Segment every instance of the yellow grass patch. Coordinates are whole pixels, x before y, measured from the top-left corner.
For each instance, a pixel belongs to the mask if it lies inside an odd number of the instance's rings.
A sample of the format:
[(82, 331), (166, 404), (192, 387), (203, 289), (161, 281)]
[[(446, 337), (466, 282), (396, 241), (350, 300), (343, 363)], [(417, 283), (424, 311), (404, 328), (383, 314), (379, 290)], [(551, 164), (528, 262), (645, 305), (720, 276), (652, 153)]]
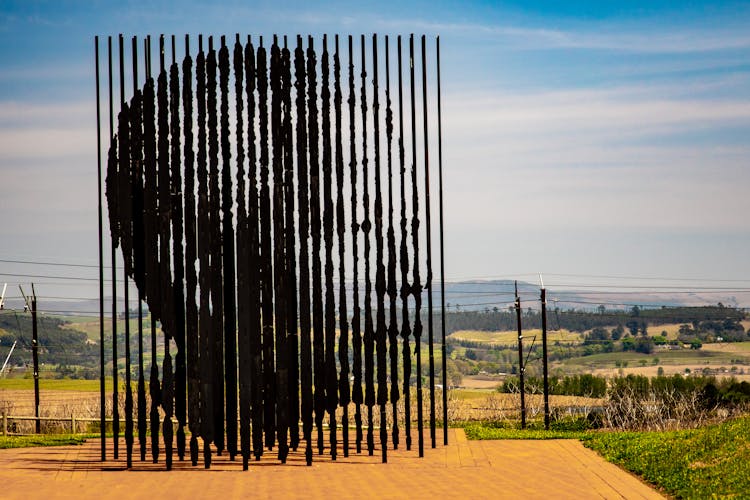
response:
[[(518, 341), (518, 336), (516, 331), (489, 331), (461, 330), (453, 333), (448, 337), (458, 340), (486, 343), (492, 345), (516, 345)], [(547, 335), (549, 343), (558, 342), (566, 343), (573, 342), (579, 342), (583, 339), (580, 334), (564, 330), (548, 331)], [(530, 342), (535, 335), (536, 341), (541, 342), (542, 333), (540, 329), (523, 330), (524, 342)]]

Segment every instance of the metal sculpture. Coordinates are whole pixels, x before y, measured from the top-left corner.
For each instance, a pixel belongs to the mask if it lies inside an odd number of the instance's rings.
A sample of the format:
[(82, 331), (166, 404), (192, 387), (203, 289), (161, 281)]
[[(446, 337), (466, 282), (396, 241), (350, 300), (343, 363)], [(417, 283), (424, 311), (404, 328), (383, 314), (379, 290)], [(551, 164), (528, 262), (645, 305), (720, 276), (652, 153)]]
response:
[(419, 456), (422, 457), (424, 453), (423, 444), (423, 402), (421, 364), (421, 348), (422, 324), (421, 314), (422, 298), (422, 287), (420, 279), (419, 240), (419, 191), (417, 181), (416, 125), (415, 112), (414, 38), (411, 34), (409, 42), (410, 72), (411, 122), (411, 133), (412, 165), (411, 169), (412, 191), (412, 235), (413, 257), (413, 280), (410, 290), (415, 302), (415, 316), (413, 332), (415, 340), (416, 366), (417, 420), (418, 446)]
[(390, 79), (389, 39), (386, 35), (385, 42), (386, 88), (386, 136), (387, 158), (388, 192), (388, 219), (387, 242), (388, 255), (387, 268), (387, 292), (389, 300), (389, 320), (388, 331), (390, 366), (390, 381), (391, 385), (390, 398), (392, 405), (392, 441), (394, 449), (398, 449), (399, 442), (398, 409), (399, 392), (398, 383), (398, 333), (396, 267), (396, 258), (393, 199), (392, 145), (393, 133), (393, 114), (391, 104)]
[(309, 212), (307, 146), (308, 136), (306, 115), (307, 83), (306, 63), (302, 37), (297, 35), (297, 46), (295, 50), (295, 73), (297, 98), (296, 102), (297, 122), (297, 161), (299, 220), (298, 226), (299, 236), (299, 296), (300, 354), (299, 376), (301, 396), (301, 414), (303, 436), (305, 443), (305, 460), (308, 465), (312, 464), (313, 457), (312, 444), (313, 410), (312, 386), (313, 380), (312, 362), (311, 325), (310, 310), (311, 306), (310, 297), (309, 233), (310, 229)]
[(373, 35), (372, 41), (373, 61), (373, 109), (374, 137), (375, 203), (374, 207), (375, 221), (376, 261), (376, 319), (375, 336), (377, 363), (377, 403), (380, 409), (380, 434), (382, 461), (387, 463), (387, 439), (386, 406), (388, 398), (386, 356), (386, 343), (385, 296), (386, 290), (383, 239), (383, 206), (381, 190), (380, 149), (379, 89), (378, 84), (378, 56), (377, 35)]
[(230, 66), (229, 61), (229, 53), (225, 37), (222, 36), (219, 60), (221, 100), (220, 111), (221, 123), (222, 179), (221, 194), (222, 232), (221, 240), (222, 248), (224, 325), (223, 326), (226, 402), (226, 445), (232, 461), (237, 453), (237, 423), (238, 419), (237, 398), (238, 391), (237, 372), (236, 302), (235, 289), (235, 239), (232, 210), (233, 206), (233, 195), (232, 191), (229, 113), (229, 98), (228, 94)]
[(336, 146), (335, 161), (337, 190), (336, 199), (336, 229), (338, 240), (339, 278), (339, 294), (338, 298), (339, 314), (339, 340), (338, 349), (340, 370), (338, 383), (339, 403), (342, 408), (342, 428), (343, 450), (344, 458), (349, 456), (349, 423), (348, 408), (350, 401), (349, 374), (349, 342), (346, 289), (345, 256), (345, 228), (346, 224), (343, 192), (344, 184), (344, 169), (342, 127), (342, 115), (341, 68), (339, 52), (339, 38), (337, 34), (335, 38), (334, 74), (335, 142)]
[(333, 279), (333, 226), (334, 212), (332, 196), (332, 152), (330, 110), (331, 95), (330, 90), (330, 66), (327, 36), (323, 36), (323, 50), (321, 63), (322, 71), (322, 121), (321, 126), (323, 150), (322, 160), (323, 174), (323, 234), (325, 263), (324, 268), (325, 293), (324, 324), (325, 407), (329, 417), (329, 430), (330, 452), (332, 459), (336, 461), (337, 453), (337, 439), (336, 416), (335, 412), (338, 404), (338, 384), (335, 361), (335, 306)]
[(362, 63), (361, 80), (362, 147), (363, 201), (364, 218), (361, 227), (364, 235), (365, 287), (365, 294), (364, 298), (365, 306), (364, 352), (365, 382), (365, 404), (367, 408), (367, 446), (369, 455), (374, 455), (374, 442), (373, 407), (375, 403), (374, 374), (374, 331), (372, 313), (372, 288), (370, 266), (370, 255), (371, 251), (370, 237), (371, 225), (370, 214), (367, 137), (367, 127), (366, 52), (365, 36), (361, 35), (361, 59)]
[(353, 53), (353, 39), (351, 34), (348, 38), (349, 82), (349, 96), (348, 100), (349, 112), (350, 161), (351, 193), (351, 224), (353, 271), (353, 283), (352, 287), (353, 301), (352, 331), (353, 365), (353, 374), (352, 399), (355, 404), (356, 452), (361, 454), (362, 434), (361, 406), (363, 402), (362, 383), (362, 342), (358, 271), (359, 267), (358, 238), (357, 238), (360, 226), (357, 220), (357, 172), (355, 110), (356, 99), (355, 95)]
[[(274, 446), (282, 464), (303, 440), (306, 464), (313, 463), (313, 427), (317, 429), (318, 455), (328, 449), (332, 460), (350, 455), (350, 404), (354, 405), (355, 451), (362, 453), (363, 427), (367, 427), (367, 454), (374, 455), (377, 422), (382, 462), (388, 460), (389, 432), (393, 450), (399, 447), (402, 424), (407, 450), (411, 449), (413, 421), (411, 407), (412, 363), (416, 357), (416, 423), (419, 454), (423, 456), (422, 295), (432, 290), (426, 41), (422, 37), (422, 137), (417, 137), (413, 35), (409, 40), (410, 117), (404, 113), (401, 36), (396, 39), (398, 109), (392, 103), (390, 42), (360, 37), (360, 56), (355, 66), (352, 36), (348, 37), (348, 82), (343, 82), (339, 37), (323, 37), (320, 62), (311, 36), (287, 47), (287, 38), (274, 37), (269, 49), (236, 36), (231, 48), (224, 36), (218, 44), (199, 36), (195, 61), (186, 35), (184, 60), (177, 61), (177, 40), (171, 36), (171, 64), (165, 63), (165, 37), (159, 37), (159, 73), (152, 78), (150, 36), (143, 43), (144, 82), (138, 79), (137, 38), (132, 38), (132, 98), (125, 100), (124, 39), (120, 37), (120, 103), (116, 130), (113, 110), (105, 183), (113, 249), (122, 249), (126, 304), (130, 279), (135, 283), (139, 298), (137, 414), (132, 396), (130, 324), (125, 323), (125, 437), (128, 467), (132, 467), (135, 423), (143, 461), (150, 429), (152, 460), (172, 468), (175, 447), (178, 460), (185, 459), (188, 427), (190, 462), (197, 466), (202, 442), (204, 467), (210, 467), (213, 453), (242, 456), (243, 470)], [(435, 398), (432, 302), (429, 294), (427, 308), (429, 367), (430, 434), (435, 447)], [(147, 412), (142, 303), (147, 304), (151, 322), (150, 416)], [(410, 177), (406, 175), (405, 148), (411, 147)], [(440, 89), (438, 56), (438, 138), (440, 142)], [(385, 84), (380, 84), (379, 63), (385, 61)], [(417, 141), (425, 146), (421, 159), (417, 155)], [(112, 55), (110, 38), (110, 97), (112, 85)], [(442, 188), (441, 192), (441, 272), (442, 276)], [(425, 168), (425, 178), (419, 183), (418, 168)], [(362, 80), (357, 95), (355, 70)], [(163, 355), (161, 382), (157, 359)], [(444, 334), (442, 371), (445, 378)], [(398, 159), (392, 157), (396, 139)], [(427, 230), (419, 230), (422, 216)], [(398, 408), (403, 397), (403, 418)]]

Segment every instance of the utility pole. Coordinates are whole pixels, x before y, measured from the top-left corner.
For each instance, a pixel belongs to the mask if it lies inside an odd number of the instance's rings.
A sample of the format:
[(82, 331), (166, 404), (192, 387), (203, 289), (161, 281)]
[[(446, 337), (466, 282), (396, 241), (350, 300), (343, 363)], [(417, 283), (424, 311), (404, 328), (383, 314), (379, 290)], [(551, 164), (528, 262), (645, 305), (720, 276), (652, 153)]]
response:
[(521, 309), (521, 302), (518, 293), (517, 280), (515, 283), (515, 308), (517, 321), (518, 341), (519, 371), (520, 390), (521, 410), (521, 428), (525, 430), (526, 426), (525, 388), (524, 382), (525, 374), (525, 365), (523, 357), (523, 339), (522, 332)]
[(19, 285), (20, 290), (25, 302), (27, 309), (31, 311), (32, 319), (32, 347), (33, 369), (35, 400), (35, 431), (38, 435), (41, 431), (40, 427), (39, 412), (40, 399), (39, 394), (39, 371), (38, 348), (37, 308), (37, 300), (33, 283), (32, 284), (32, 296), (30, 301)]
[(543, 360), (543, 382), (544, 404), (544, 412), (545, 430), (549, 430), (550, 420), (549, 397), (548, 370), (547, 328), (546, 307), (546, 290), (544, 286), (541, 274), (540, 273), (541, 293), (542, 328)]
[(5, 369), (15, 348), (17, 341), (14, 341), (13, 345), (12, 345), (4, 363), (3, 364), (2, 368), (0, 368), (0, 376), (3, 376), (5, 372)]

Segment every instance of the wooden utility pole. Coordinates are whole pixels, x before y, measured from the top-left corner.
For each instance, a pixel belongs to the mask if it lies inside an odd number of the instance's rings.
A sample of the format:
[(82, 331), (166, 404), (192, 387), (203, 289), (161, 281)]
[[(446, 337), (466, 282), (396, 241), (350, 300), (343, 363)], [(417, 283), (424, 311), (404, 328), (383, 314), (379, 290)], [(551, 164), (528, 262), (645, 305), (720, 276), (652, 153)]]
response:
[(37, 316), (37, 301), (33, 282), (32, 285), (32, 293), (31, 300), (24, 294), (23, 289), (19, 286), (20, 290), (25, 302), (27, 310), (30, 310), (32, 317), (32, 348), (33, 368), (35, 403), (35, 431), (38, 435), (41, 431), (40, 427), (39, 412), (40, 399), (39, 394), (39, 374), (38, 351), (38, 339)]
[(547, 331), (546, 304), (546, 291), (540, 274), (541, 290), (542, 331), (543, 359), (543, 383), (544, 405), (544, 412), (545, 430), (549, 430), (550, 419), (549, 400), (548, 367)]
[(35, 433), (40, 433), (39, 407), (40, 405), (39, 382), (39, 369), (38, 346), (37, 308), (37, 300), (33, 283), (32, 286), (31, 312), (32, 316), (32, 346), (33, 366), (35, 401), (35, 415), (36, 419), (35, 424)]
[(515, 285), (515, 308), (517, 320), (518, 342), (519, 371), (521, 410), (521, 428), (526, 429), (525, 387), (524, 383), (525, 373), (525, 369), (523, 355), (523, 343), (521, 313), (521, 304), (516, 280)]

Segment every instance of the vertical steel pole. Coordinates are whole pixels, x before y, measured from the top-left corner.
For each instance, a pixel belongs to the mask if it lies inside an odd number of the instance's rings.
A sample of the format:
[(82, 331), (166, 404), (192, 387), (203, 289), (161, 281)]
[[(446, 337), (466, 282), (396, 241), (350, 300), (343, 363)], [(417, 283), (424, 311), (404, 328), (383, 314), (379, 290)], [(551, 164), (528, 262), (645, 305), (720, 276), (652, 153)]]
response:
[[(248, 169), (249, 185), (248, 202), (249, 260), (250, 276), (257, 280), (262, 274), (262, 261), (260, 257), (259, 212), (258, 169), (256, 138), (256, 60), (255, 51), (249, 34), (245, 50), (246, 91), (248, 103), (247, 107), (248, 111), (248, 148), (249, 162)], [(251, 388), (252, 412), (251, 417), (253, 449), (257, 461), (259, 460), (263, 449), (263, 364), (262, 355), (261, 286), (250, 286), (250, 314), (249, 318), (250, 338), (250, 349), (252, 361), (250, 379), (252, 384)]]
[(214, 428), (211, 407), (213, 399), (213, 384), (211, 374), (213, 359), (213, 351), (211, 342), (210, 279), (210, 244), (207, 154), (207, 118), (206, 59), (203, 47), (203, 36), (198, 36), (198, 53), (196, 59), (196, 94), (198, 137), (197, 158), (198, 199), (197, 212), (197, 248), (199, 264), (199, 288), (200, 292), (199, 313), (199, 344), (200, 354), (199, 359), (200, 369), (199, 373), (200, 387), (200, 433), (203, 443), (204, 467), (209, 469), (212, 458), (210, 444), (213, 439)]
[[(118, 383), (117, 328), (117, 286), (116, 263), (116, 246), (111, 243), (112, 285), (112, 360), (113, 394), (112, 398), (113, 404), (113, 456), (116, 461), (119, 457), (119, 406)], [(114, 137), (113, 86), (112, 53), (112, 37), (108, 36), (108, 66), (109, 118), (109, 130), (110, 144)]]
[(355, 437), (357, 453), (361, 453), (362, 432), (361, 405), (363, 401), (362, 386), (362, 354), (361, 315), (359, 296), (359, 290), (358, 267), (359, 257), (357, 237), (360, 227), (357, 221), (357, 206), (359, 201), (357, 192), (356, 127), (355, 106), (356, 100), (354, 83), (353, 38), (349, 34), (348, 41), (349, 115), (350, 167), (351, 189), (351, 227), (353, 270), (352, 298), (353, 310), (351, 323), (352, 329), (352, 361), (353, 369), (352, 400), (355, 404), (355, 422), (356, 430)]
[(521, 410), (521, 428), (525, 430), (526, 424), (525, 391), (525, 387), (524, 383), (525, 377), (525, 370), (523, 352), (523, 339), (522, 332), (521, 309), (521, 302), (518, 294), (517, 281), (515, 283), (515, 308), (517, 321), (518, 341), (519, 371)]
[(335, 356), (335, 304), (333, 278), (333, 232), (334, 210), (332, 196), (332, 154), (331, 123), (330, 60), (326, 35), (323, 35), (323, 51), (321, 59), (322, 81), (321, 97), (322, 101), (322, 138), (323, 152), (322, 156), (323, 188), (323, 216), (324, 268), (324, 340), (325, 390), (326, 394), (325, 407), (329, 414), (329, 433), (330, 451), (332, 460), (336, 460), (337, 434), (335, 411), (338, 401)]
[(375, 196), (374, 212), (375, 216), (375, 227), (376, 261), (375, 265), (376, 281), (375, 285), (376, 299), (376, 320), (375, 335), (377, 366), (377, 380), (378, 388), (376, 401), (380, 410), (380, 434), (382, 458), (383, 463), (387, 463), (387, 444), (386, 405), (388, 396), (387, 387), (387, 369), (386, 365), (387, 345), (387, 331), (384, 302), (386, 290), (386, 277), (384, 261), (383, 213), (383, 206), (381, 182), (380, 147), (379, 90), (378, 77), (378, 54), (377, 35), (373, 33), (372, 42), (373, 68), (373, 117), (374, 131), (373, 140), (374, 144)]
[(285, 462), (287, 451), (288, 409), (288, 396), (287, 385), (288, 381), (286, 341), (286, 303), (287, 295), (284, 215), (283, 157), (281, 76), (282, 70), (281, 51), (278, 43), (278, 39), (275, 35), (271, 48), (270, 70), (271, 102), (271, 133), (273, 188), (271, 196), (273, 237), (273, 270), (275, 339), (276, 343), (275, 400), (275, 431), (278, 444), (278, 457), (280, 461)]
[(375, 402), (375, 396), (373, 375), (374, 367), (374, 339), (372, 315), (372, 288), (370, 266), (370, 251), (371, 245), (370, 240), (371, 222), (370, 218), (369, 189), (367, 146), (367, 128), (366, 73), (365, 36), (361, 35), (361, 98), (363, 150), (362, 164), (363, 168), (363, 196), (364, 218), (362, 225), (364, 236), (365, 280), (365, 329), (364, 333), (365, 401), (367, 408), (368, 422), (367, 443), (369, 456), (374, 454), (373, 406)]
[(236, 265), (237, 273), (237, 343), (238, 369), (239, 411), (240, 426), (239, 424), (240, 450), (244, 470), (248, 470), (251, 445), (250, 425), (251, 391), (251, 382), (250, 371), (252, 360), (249, 335), (250, 284), (248, 275), (249, 265), (249, 248), (246, 194), (244, 120), (244, 98), (243, 94), (244, 72), (243, 50), (239, 34), (236, 35), (233, 51), (236, 121), (236, 166), (237, 228), (235, 233), (237, 253)]
[(345, 212), (343, 195), (344, 175), (343, 145), (342, 134), (342, 117), (341, 66), (339, 52), (339, 39), (337, 34), (335, 40), (334, 69), (335, 140), (336, 144), (335, 162), (336, 168), (337, 192), (336, 211), (339, 263), (339, 347), (338, 351), (340, 368), (339, 375), (339, 403), (342, 408), (342, 433), (344, 458), (349, 456), (349, 437), (348, 430), (349, 422), (348, 407), (350, 400), (349, 375), (349, 359), (348, 354), (349, 336), (346, 297), (345, 268)]
[(260, 187), (259, 200), (261, 275), (262, 341), (264, 416), (263, 420), (266, 447), (272, 449), (275, 442), (275, 378), (273, 316), (274, 311), (273, 262), (271, 258), (272, 252), (272, 234), (271, 205), (269, 181), (269, 173), (268, 80), (268, 56), (261, 36), (257, 56), (257, 66), (260, 145)]
[(411, 333), (409, 318), (408, 300), (411, 293), (411, 289), (408, 279), (408, 245), (406, 203), (406, 177), (404, 135), (404, 129), (402, 63), (401, 36), (397, 37), (398, 85), (399, 129), (400, 199), (400, 227), (401, 231), (400, 254), (401, 287), (400, 292), (402, 303), (402, 322), (401, 326), (403, 369), (404, 419), (406, 449), (411, 451), (411, 402), (410, 389), (411, 367), (411, 349), (409, 343), (409, 337)]
[(548, 370), (548, 359), (547, 336), (546, 300), (546, 290), (542, 284), (541, 293), (542, 323), (543, 366), (543, 379), (544, 401), (544, 414), (545, 430), (549, 430), (550, 420), (549, 395)]
[(221, 201), (219, 163), (219, 133), (217, 89), (217, 55), (213, 41), (213, 37), (209, 36), (208, 41), (209, 48), (206, 65), (207, 87), (209, 172), (208, 174), (210, 235), (211, 267), (210, 277), (212, 324), (210, 343), (214, 352), (213, 367), (213, 402), (211, 403), (214, 425), (213, 441), (219, 457), (225, 447), (224, 362), (224, 330), (224, 310), (222, 280), (223, 270), (222, 266), (221, 223)]
[(104, 309), (103, 260), (103, 231), (102, 198), (101, 143), (101, 126), (99, 60), (99, 37), (95, 35), (95, 55), (96, 93), (97, 139), (97, 176), (98, 235), (99, 269), (99, 325), (100, 377), (100, 427), (101, 449), (101, 460), (106, 462), (106, 445), (105, 430), (106, 408), (104, 353)]
[[(124, 300), (125, 308), (124, 312), (125, 328), (125, 356), (126, 384), (125, 409), (126, 413), (125, 418), (126, 462), (127, 468), (132, 468), (132, 462), (133, 427), (132, 414), (132, 398), (130, 364), (130, 339), (129, 306), (128, 273), (127, 259), (125, 255), (126, 248), (123, 244), (123, 255), (125, 263), (123, 271), (124, 293)], [(125, 104), (124, 71), (124, 38), (120, 34), (119, 39), (120, 96), (121, 109)], [(127, 237), (123, 233), (122, 237)]]
[(299, 393), (300, 388), (299, 371), (299, 346), (297, 282), (297, 269), (294, 198), (295, 194), (294, 179), (294, 141), (292, 119), (292, 72), (293, 60), (285, 35), (282, 53), (282, 69), (283, 107), (284, 111), (282, 124), (284, 143), (285, 224), (287, 289), (287, 302), (286, 306), (287, 324), (287, 354), (288, 374), (287, 393), (289, 446), (295, 451), (299, 445), (300, 400)]
[(183, 245), (184, 225), (183, 207), (184, 193), (182, 186), (182, 166), (180, 162), (181, 153), (180, 140), (181, 133), (180, 116), (180, 96), (179, 69), (176, 58), (176, 43), (175, 36), (171, 35), (172, 63), (170, 69), (170, 104), (171, 162), (172, 186), (172, 220), (174, 272), (174, 282), (173, 291), (175, 331), (174, 336), (177, 349), (175, 360), (174, 392), (175, 396), (174, 412), (178, 422), (176, 438), (177, 455), (180, 461), (184, 460), (185, 448), (186, 398), (187, 394), (186, 385), (186, 358), (185, 354), (186, 334), (186, 312), (184, 282), (185, 276), (185, 249)]
[(307, 139), (306, 98), (307, 94), (306, 77), (306, 63), (302, 37), (298, 34), (295, 55), (295, 68), (297, 95), (297, 158), (299, 219), (298, 226), (300, 247), (299, 260), (299, 315), (300, 337), (300, 370), (301, 414), (305, 444), (305, 459), (308, 466), (312, 465), (313, 454), (312, 449), (313, 405), (312, 384), (313, 377), (312, 368), (310, 298), (310, 274), (308, 242), (310, 230), (309, 216), (308, 169), (307, 152), (308, 148)]
[(442, 367), (442, 382), (443, 388), (442, 392), (443, 402), (443, 431), (444, 445), (448, 445), (448, 397), (447, 363), (446, 344), (445, 311), (445, 277), (444, 254), (444, 230), (443, 207), (443, 187), (442, 164), (442, 129), (441, 106), (440, 51), (440, 39), (438, 35), (436, 39), (437, 83), (437, 102), (438, 124), (438, 160), (439, 182), (439, 223), (440, 257), (441, 283), (441, 345)]
[(427, 103), (426, 48), (426, 37), (422, 34), (421, 41), (422, 63), (422, 78), (424, 153), (425, 173), (425, 187), (426, 253), (427, 275), (425, 287), (428, 292), (428, 345), (429, 367), (430, 427), (431, 447), (436, 448), (435, 389), (434, 342), (433, 324), (432, 281), (432, 254), (431, 231), (431, 212), (429, 166), (428, 114)]
[(412, 236), (414, 256), (412, 294), (415, 300), (415, 317), (414, 330), (416, 359), (417, 409), (418, 447), (420, 457), (424, 456), (423, 417), (423, 401), (421, 373), (421, 337), (422, 333), (421, 308), (422, 301), (421, 297), (422, 287), (420, 279), (419, 260), (419, 239), (418, 235), (419, 223), (419, 210), (417, 176), (416, 133), (415, 88), (414, 61), (414, 38), (413, 33), (410, 37), (410, 51), (409, 55), (410, 67), (411, 130), (412, 148), (412, 200), (413, 204), (412, 217)]
[[(237, 336), (235, 249), (235, 239), (232, 210), (233, 206), (230, 143), (229, 110), (229, 84), (230, 68), (229, 49), (226, 43), (226, 37), (221, 36), (219, 55), (220, 112), (221, 174), (222, 178), (221, 201), (222, 223), (222, 264), (224, 277), (223, 288), (224, 322), (224, 362), (225, 366), (224, 379), (226, 387), (225, 407), (226, 411), (226, 447), (232, 462), (237, 454), (238, 419)], [(176, 264), (176, 271), (181, 272)], [(179, 339), (180, 333), (178, 329), (177, 334)]]
[[(138, 410), (137, 412), (140, 459), (145, 462), (146, 454), (146, 412), (145, 385), (143, 363), (143, 291), (138, 287), (138, 370), (137, 393)], [(142, 166), (141, 160), (142, 134), (141, 118), (137, 115), (141, 113), (141, 106), (136, 98), (139, 94), (138, 82), (137, 37), (132, 37), (132, 66), (133, 70), (132, 77), (134, 104), (132, 108), (135, 113), (134, 122), (131, 126), (131, 133), (135, 132), (138, 137), (138, 142), (134, 142), (135, 153), (138, 163), (135, 167), (135, 180), (139, 183), (138, 187), (134, 186), (134, 199), (137, 192), (142, 190), (141, 182)], [(138, 255), (140, 251), (135, 249), (135, 245), (142, 249), (143, 241), (134, 241), (134, 247), (135, 281), (138, 286), (140, 279), (138, 269), (143, 265), (138, 263)], [(144, 217), (141, 210), (133, 210), (133, 220)], [(139, 232), (135, 227), (139, 227), (134, 223), (134, 240)], [(142, 221), (138, 225), (142, 228)]]
[(39, 370), (38, 347), (38, 335), (37, 312), (37, 300), (33, 283), (32, 285), (31, 313), (32, 315), (32, 345), (33, 367), (34, 384), (35, 406), (35, 431), (38, 435), (41, 431), (40, 427), (39, 412), (40, 401), (39, 392)]
[(387, 291), (389, 298), (389, 318), (388, 333), (390, 361), (390, 394), (392, 413), (392, 441), (394, 450), (398, 448), (399, 440), (398, 411), (399, 390), (398, 385), (398, 340), (397, 299), (396, 276), (396, 259), (395, 234), (393, 216), (393, 170), (392, 157), (393, 117), (390, 84), (389, 38), (386, 34), (385, 41), (386, 99), (386, 128), (388, 187), (388, 223), (387, 238), (388, 258), (387, 281)]

